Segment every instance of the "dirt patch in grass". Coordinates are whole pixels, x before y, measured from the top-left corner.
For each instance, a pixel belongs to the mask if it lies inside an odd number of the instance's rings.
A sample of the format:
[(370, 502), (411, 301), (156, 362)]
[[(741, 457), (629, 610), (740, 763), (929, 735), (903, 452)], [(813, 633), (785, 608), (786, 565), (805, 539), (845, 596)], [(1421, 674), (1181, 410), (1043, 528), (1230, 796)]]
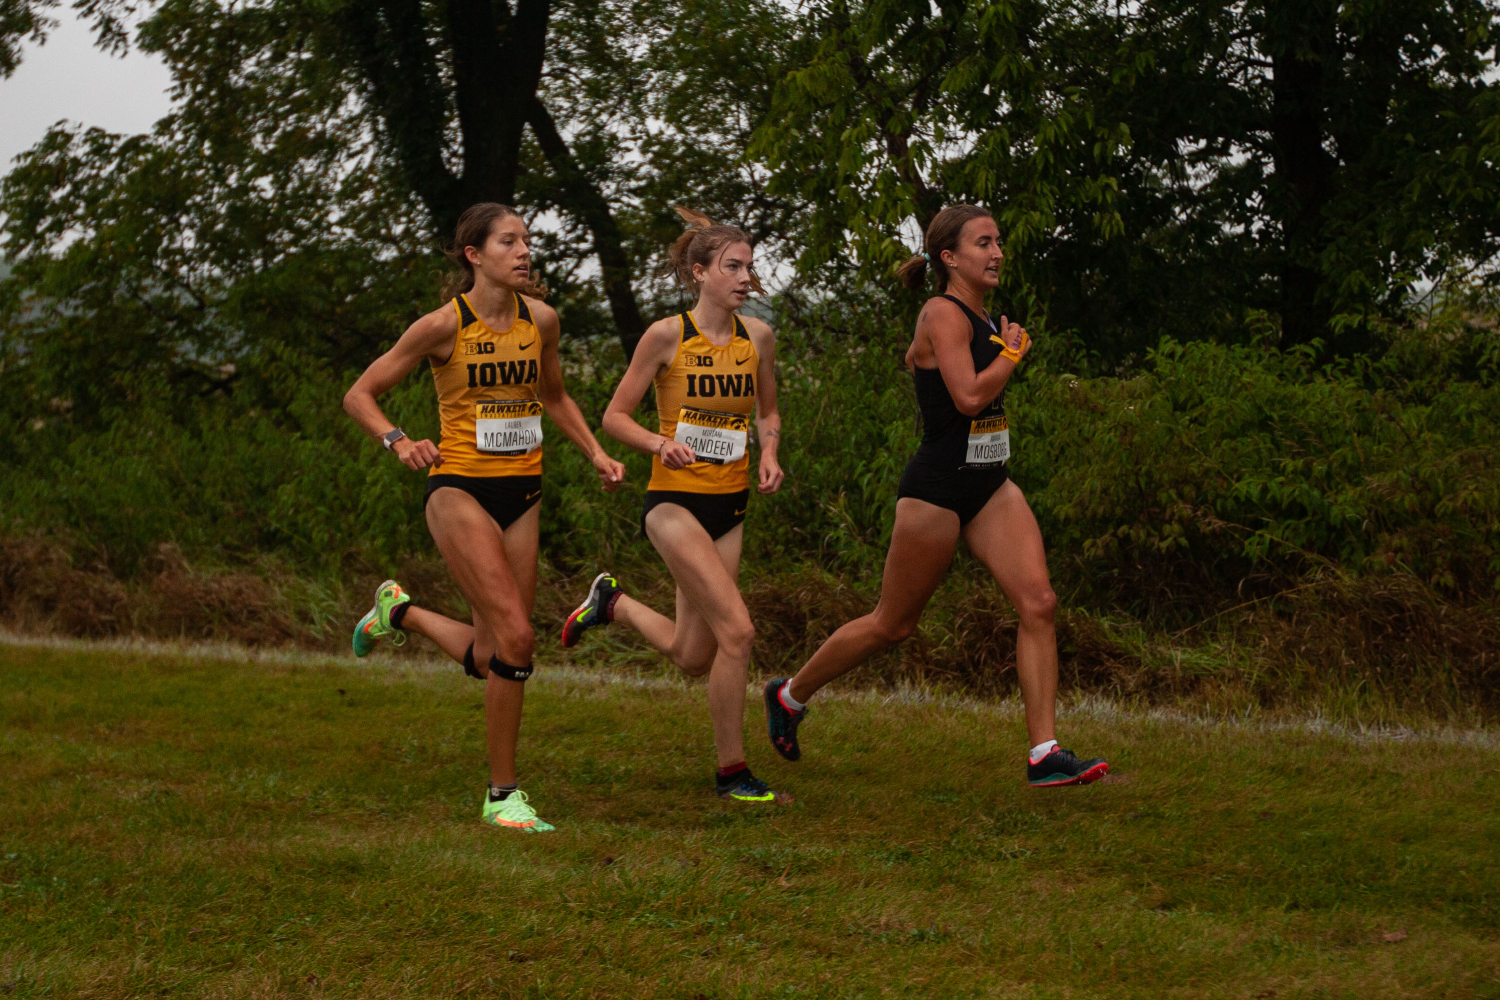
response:
[[(1392, 721), (1414, 712), (1451, 721), (1487, 721), (1500, 714), (1500, 602), (1458, 603), (1407, 573), (1358, 578), (1324, 572), (1274, 597), (1230, 608), (1175, 633), (1077, 608), (1061, 608), (1056, 619), (1062, 688), (1153, 704), (1175, 704), (1230, 714), (1254, 706)], [(41, 538), (0, 538), (0, 623), (16, 632), (97, 638), (121, 635), (341, 651), (382, 576), (363, 566), (318, 579), (302, 578), (271, 561), (227, 571), (193, 564), (173, 545), (163, 544), (132, 580), (117, 579), (105, 560)], [(879, 687), (916, 684), (992, 697), (1015, 693), (1018, 616), (990, 580), (975, 578), (960, 562), (929, 606), (917, 635), (849, 677), (849, 683)], [(774, 576), (746, 572), (742, 588), (755, 628), (754, 671), (761, 676), (791, 674), (841, 625), (873, 610), (877, 596), (819, 567), (803, 565)], [(585, 592), (594, 570), (571, 576), (542, 565), (534, 619), (540, 656), (558, 655), (557, 628)], [(464, 620), (468, 609), (440, 559), (409, 559), (396, 574), (421, 605)], [(670, 670), (661, 657), (625, 628), (597, 632), (568, 656), (576, 662)], [(670, 615), (675, 587), (659, 563), (615, 567), (631, 594)], [(430, 653), (436, 648), (417, 637), (409, 648)]]

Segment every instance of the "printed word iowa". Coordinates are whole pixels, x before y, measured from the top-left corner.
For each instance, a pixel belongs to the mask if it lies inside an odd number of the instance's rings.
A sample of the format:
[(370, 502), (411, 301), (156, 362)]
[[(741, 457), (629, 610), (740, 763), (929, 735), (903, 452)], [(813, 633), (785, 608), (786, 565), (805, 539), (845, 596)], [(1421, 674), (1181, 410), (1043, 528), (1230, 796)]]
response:
[(750, 374), (736, 375), (702, 375), (686, 374), (687, 396), (707, 398), (718, 397), (753, 397), (755, 393), (754, 375)]
[(497, 385), (529, 384), (538, 382), (537, 363), (533, 358), (495, 363), (467, 364), (469, 387), (489, 387)]

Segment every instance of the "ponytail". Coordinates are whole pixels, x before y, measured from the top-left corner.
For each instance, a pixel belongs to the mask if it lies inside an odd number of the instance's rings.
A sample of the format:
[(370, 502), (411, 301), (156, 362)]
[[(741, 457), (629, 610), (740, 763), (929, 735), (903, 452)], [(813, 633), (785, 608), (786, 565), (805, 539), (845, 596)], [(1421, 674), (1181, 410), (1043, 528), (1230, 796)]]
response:
[(902, 286), (909, 290), (916, 290), (921, 288), (925, 280), (928, 268), (928, 261), (925, 254), (919, 254), (911, 257), (896, 268), (896, 275)]
[[(662, 277), (675, 277), (688, 292), (697, 293), (700, 284), (693, 278), (693, 266), (698, 265), (706, 268), (730, 246), (738, 243), (753, 244), (748, 234), (736, 227), (717, 224), (705, 214), (680, 206), (673, 206), (675, 210), (688, 224), (688, 228), (674, 240), (667, 252), (667, 261), (661, 272)], [(752, 266), (749, 277), (752, 290), (763, 295), (764, 289)]]
[(909, 290), (916, 290), (922, 287), (929, 269), (935, 274), (938, 294), (944, 293), (949, 283), (948, 266), (940, 259), (943, 251), (956, 251), (963, 228), (971, 220), (977, 218), (992, 218), (991, 213), (976, 205), (956, 205), (944, 209), (936, 215), (928, 226), (924, 235), (923, 253), (913, 256), (898, 266), (895, 273), (902, 286)]

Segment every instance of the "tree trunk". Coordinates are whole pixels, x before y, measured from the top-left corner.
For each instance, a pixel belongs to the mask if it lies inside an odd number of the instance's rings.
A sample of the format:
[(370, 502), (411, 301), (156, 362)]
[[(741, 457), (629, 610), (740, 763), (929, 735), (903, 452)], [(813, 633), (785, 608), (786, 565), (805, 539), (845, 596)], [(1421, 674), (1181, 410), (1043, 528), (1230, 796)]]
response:
[(383, 122), (405, 183), (422, 201), (441, 231), (450, 231), (465, 202), (461, 183), (444, 164), (446, 103), (435, 54), (426, 39), (426, 28), (419, 0), (356, 0), (336, 15), (340, 46), (358, 65), (369, 88), (369, 96)]
[(624, 249), (622, 237), (605, 198), (590, 178), (578, 167), (550, 114), (539, 99), (531, 97), (528, 117), (543, 153), (556, 174), (560, 190), (557, 202), (587, 225), (594, 237), (594, 249), (600, 261), (603, 284), (617, 330), (627, 358), (631, 356), (645, 328), (632, 288), (630, 261)]
[(438, 238), (446, 239), (464, 208), (479, 201), (513, 202), (519, 172), (522, 132), (529, 122), (558, 181), (558, 205), (592, 231), (603, 285), (623, 348), (630, 356), (645, 329), (631, 283), (631, 264), (618, 226), (599, 188), (576, 163), (553, 118), (537, 96), (545, 58), (550, 0), (518, 0), (513, 14), (506, 0), (446, 0), (444, 25), (452, 56), (452, 94), (461, 136), (462, 174), (456, 177), (443, 162), (448, 114), (446, 85), (439, 76), (437, 55), (428, 41), (419, 0), (357, 0), (339, 16), (344, 45), (360, 66), (376, 109), (384, 123), (405, 181), (429, 209)]
[(1272, 59), (1271, 126), (1275, 171), (1280, 182), (1279, 215), (1283, 238), (1280, 302), (1284, 343), (1299, 344), (1329, 336), (1330, 305), (1320, 293), (1324, 279), (1319, 257), (1328, 243), (1323, 231), (1323, 212), (1330, 198), (1334, 162), (1325, 149), (1325, 74), (1335, 72), (1335, 11), (1329, 0), (1277, 0), (1267, 5), (1267, 48)]

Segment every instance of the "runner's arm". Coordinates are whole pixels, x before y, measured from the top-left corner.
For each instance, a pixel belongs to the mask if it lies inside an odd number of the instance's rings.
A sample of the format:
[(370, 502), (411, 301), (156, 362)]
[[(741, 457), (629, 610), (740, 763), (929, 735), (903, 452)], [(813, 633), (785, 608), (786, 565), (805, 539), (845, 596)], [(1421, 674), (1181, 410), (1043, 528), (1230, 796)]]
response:
[[(919, 335), (924, 326), (945, 385), (961, 413), (971, 416), (979, 414), (1002, 392), (1017, 364), (1003, 355), (996, 358), (984, 371), (976, 373), (970, 348), (972, 325), (961, 309), (947, 300), (934, 299), (925, 307), (919, 323)], [(1004, 346), (1024, 352), (1030, 348), (1030, 340), (1023, 328), (1002, 316), (999, 327)]]
[(605, 491), (613, 491), (624, 480), (625, 470), (622, 464), (610, 457), (595, 437), (579, 407), (567, 392), (561, 370), (559, 354), (560, 325), (556, 311), (544, 302), (527, 297), (527, 303), (542, 340), (538, 390), (539, 397), (547, 414), (571, 441), (580, 448), (593, 464)]
[(683, 468), (696, 460), (696, 455), (686, 446), (646, 429), (636, 422), (633, 415), (658, 372), (673, 362), (680, 342), (680, 328), (670, 320), (659, 320), (649, 328), (638, 343), (629, 367), (613, 395), (602, 422), (605, 431), (620, 442), (636, 450), (659, 455), (667, 467), (673, 469)]
[[(451, 352), (456, 334), (456, 316), (451, 307), (446, 305), (416, 320), (403, 334), (392, 348), (371, 364), (347, 392), (343, 401), (343, 408), (365, 432), (378, 441), (396, 427), (380, 409), (377, 398), (404, 380), (424, 359), (438, 359), (439, 365), (447, 359), (441, 355), (445, 347)], [(415, 471), (443, 463), (437, 446), (427, 439), (416, 441), (404, 436), (390, 448), (404, 464)]]
[(777, 386), (775, 372), (775, 335), (769, 325), (753, 317), (743, 317), (744, 322), (755, 346), (759, 357), (756, 392), (756, 413), (757, 435), (760, 450), (758, 491), (763, 494), (775, 493), (783, 482), (784, 472), (779, 463), (779, 447), (781, 436), (781, 419), (777, 403)]

